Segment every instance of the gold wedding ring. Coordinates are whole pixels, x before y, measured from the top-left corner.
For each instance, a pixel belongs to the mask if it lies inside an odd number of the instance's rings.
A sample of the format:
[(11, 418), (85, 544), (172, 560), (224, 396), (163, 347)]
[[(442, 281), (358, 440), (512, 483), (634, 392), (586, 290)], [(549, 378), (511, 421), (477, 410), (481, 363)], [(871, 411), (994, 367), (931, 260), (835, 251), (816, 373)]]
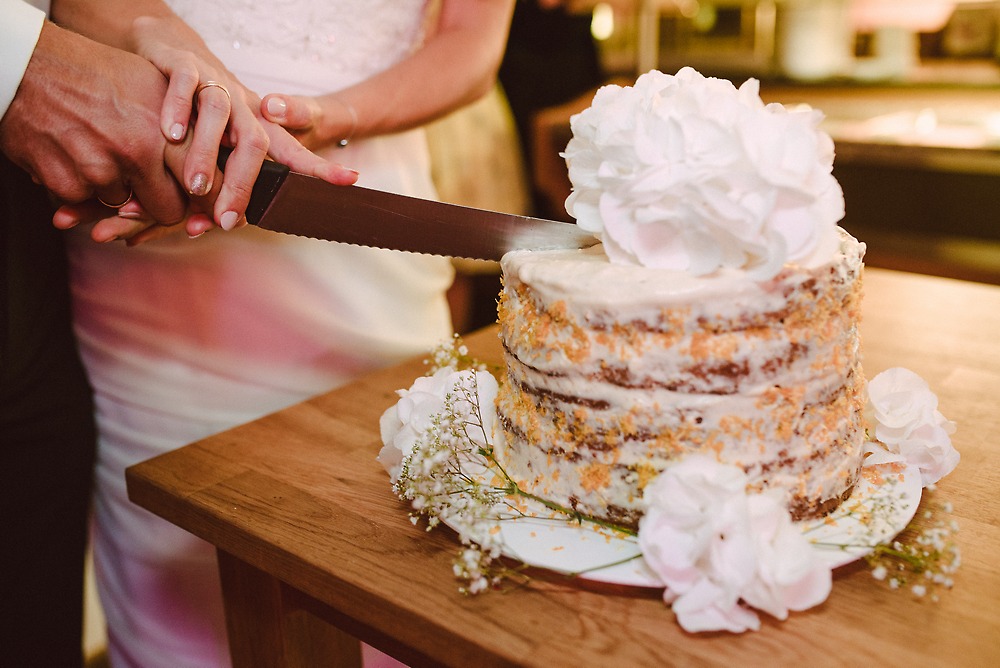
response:
[(231, 106), (232, 101), (231, 96), (226, 86), (221, 83), (214, 81), (206, 81), (198, 86), (195, 97), (197, 98), (203, 90), (212, 87), (218, 88), (224, 92), (229, 100)]
[(130, 202), (133, 198), (134, 192), (130, 189), (128, 196), (120, 203), (115, 204), (107, 202), (99, 196), (95, 195), (97, 200), (103, 205), (109, 208), (116, 209), (120, 209)]

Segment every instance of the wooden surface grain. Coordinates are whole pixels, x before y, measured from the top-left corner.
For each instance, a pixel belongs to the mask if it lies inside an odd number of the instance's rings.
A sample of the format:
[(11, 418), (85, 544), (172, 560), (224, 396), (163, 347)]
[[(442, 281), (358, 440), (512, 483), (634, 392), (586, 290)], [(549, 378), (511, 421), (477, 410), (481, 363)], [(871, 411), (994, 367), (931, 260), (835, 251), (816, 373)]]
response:
[[(763, 628), (757, 633), (689, 635), (681, 630), (655, 590), (592, 584), (537, 572), (529, 586), (510, 592), (468, 597), (459, 594), (450, 567), (459, 543), (446, 528), (428, 533), (408, 521), (407, 508), (394, 496), (376, 456), (379, 449), (378, 417), (425, 368), (421, 359), (371, 374), (348, 386), (133, 467), (127, 472), (130, 496), (136, 502), (218, 546), (226, 563), (246, 566), (253, 577), (262, 574), (290, 591), (298, 606), (415, 665), (545, 666), (784, 665), (1000, 665), (1000, 334), (1000, 287), (870, 269), (866, 275), (862, 336), (867, 377), (892, 366), (906, 366), (924, 377), (939, 396), (941, 412), (959, 424), (953, 441), (963, 457), (958, 469), (940, 484), (935, 498), (953, 503), (963, 561), (954, 588), (934, 604), (876, 582), (863, 562), (836, 570), (832, 595), (820, 606), (778, 622), (762, 614)], [(466, 338), (476, 357), (496, 361), (500, 351), (494, 328)]]

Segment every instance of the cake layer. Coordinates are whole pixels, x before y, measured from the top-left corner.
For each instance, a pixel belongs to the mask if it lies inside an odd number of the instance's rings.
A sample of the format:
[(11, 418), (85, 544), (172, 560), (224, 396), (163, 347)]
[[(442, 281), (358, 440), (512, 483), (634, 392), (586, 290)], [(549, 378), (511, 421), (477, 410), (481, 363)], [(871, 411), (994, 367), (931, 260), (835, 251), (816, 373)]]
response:
[(513, 252), (504, 258), (500, 318), (507, 368), (497, 405), (507, 436), (497, 450), (502, 466), (529, 491), (595, 516), (632, 524), (638, 519), (643, 485), (670, 464), (695, 451), (713, 453), (719, 460), (743, 467), (754, 489), (781, 489), (795, 517), (818, 516), (833, 508), (854, 485), (861, 461), (864, 436), (860, 418), (864, 382), (859, 359), (858, 330), (862, 244), (845, 234), (835, 260), (813, 268), (787, 267), (772, 280), (757, 284), (736, 271), (698, 278), (679, 273), (610, 264), (599, 249), (582, 251)]

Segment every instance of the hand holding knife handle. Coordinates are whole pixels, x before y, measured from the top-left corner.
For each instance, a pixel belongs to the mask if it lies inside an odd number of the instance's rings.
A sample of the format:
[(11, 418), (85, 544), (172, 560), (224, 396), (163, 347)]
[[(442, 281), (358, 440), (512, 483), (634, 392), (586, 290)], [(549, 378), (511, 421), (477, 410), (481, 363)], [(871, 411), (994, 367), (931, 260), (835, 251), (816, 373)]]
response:
[[(249, 203), (245, 214), (248, 223), (257, 225), (270, 205), (276, 193), (290, 172), (289, 167), (270, 160), (265, 160), (253, 187)], [(233, 150), (228, 147), (220, 146), (217, 163), (220, 170), (224, 173), (226, 164)]]

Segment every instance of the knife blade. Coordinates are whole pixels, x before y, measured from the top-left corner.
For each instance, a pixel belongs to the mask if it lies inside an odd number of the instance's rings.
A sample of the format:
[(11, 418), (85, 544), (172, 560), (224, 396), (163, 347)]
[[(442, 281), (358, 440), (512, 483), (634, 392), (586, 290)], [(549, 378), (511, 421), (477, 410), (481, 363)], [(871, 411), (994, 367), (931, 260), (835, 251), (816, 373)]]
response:
[[(330, 184), (318, 178), (294, 172), (284, 165), (271, 161), (265, 161), (253, 189), (246, 215), (248, 223), (267, 230), (349, 244), (428, 254), (472, 259), (499, 260), (506, 252), (517, 249), (585, 248), (596, 244), (598, 240), (575, 224), (479, 209), (407, 196), (356, 186), (339, 186)], [(224, 171), (230, 150), (222, 148), (219, 157), (219, 167)]]

